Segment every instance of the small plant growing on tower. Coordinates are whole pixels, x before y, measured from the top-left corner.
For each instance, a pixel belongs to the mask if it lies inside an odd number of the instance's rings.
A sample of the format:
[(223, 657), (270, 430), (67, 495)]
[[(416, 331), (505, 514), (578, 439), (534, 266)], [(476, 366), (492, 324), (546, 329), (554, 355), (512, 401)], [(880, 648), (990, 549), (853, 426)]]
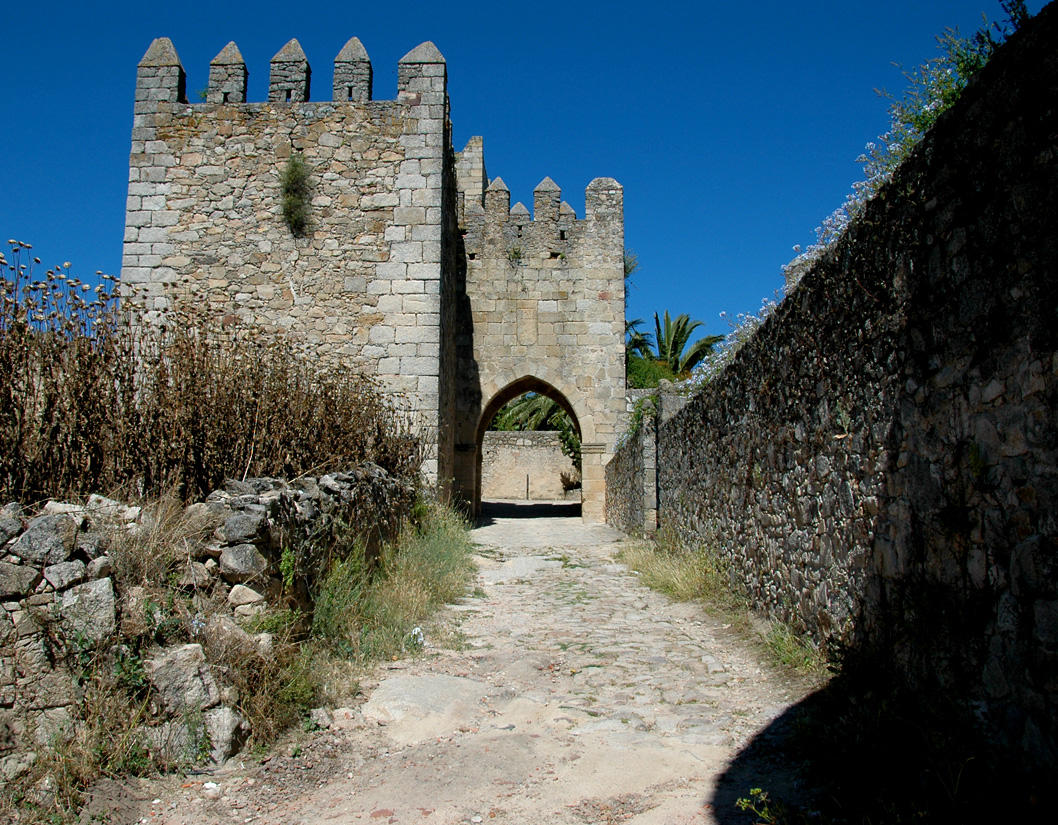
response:
[(303, 237), (307, 228), (309, 215), (309, 170), (300, 152), (292, 153), (281, 176), (282, 202), (282, 211), (284, 220), (294, 237)]

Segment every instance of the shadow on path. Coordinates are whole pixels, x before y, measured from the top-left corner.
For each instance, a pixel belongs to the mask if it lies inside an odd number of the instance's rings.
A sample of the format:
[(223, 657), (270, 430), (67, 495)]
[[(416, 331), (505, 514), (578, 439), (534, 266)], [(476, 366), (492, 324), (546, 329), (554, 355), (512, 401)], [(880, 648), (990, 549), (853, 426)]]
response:
[[(827, 685), (792, 707), (764, 729), (733, 759), (718, 780), (711, 801), (718, 825), (747, 825), (764, 821), (778, 825), (825, 823), (829, 825), (878, 825), (894, 823), (993, 823), (1049, 821), (1044, 804), (1054, 779), (1014, 761), (976, 736), (975, 723), (943, 699), (928, 699), (895, 687), (881, 678), (837, 676)], [(753, 787), (767, 792), (768, 800), (755, 799), (758, 811), (769, 808), (765, 816), (754, 816), (737, 808), (739, 798), (750, 798)]]
[(581, 518), (581, 502), (533, 501), (517, 502), (519, 501), (482, 500), (480, 513), (474, 524), (478, 527), (493, 525), (498, 518)]

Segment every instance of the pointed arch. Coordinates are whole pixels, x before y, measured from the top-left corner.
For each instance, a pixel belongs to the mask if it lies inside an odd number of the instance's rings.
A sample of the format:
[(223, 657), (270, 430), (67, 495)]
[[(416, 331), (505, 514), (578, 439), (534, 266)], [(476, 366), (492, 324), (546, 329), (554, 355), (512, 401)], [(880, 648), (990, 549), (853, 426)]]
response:
[(552, 399), (570, 416), (579, 437), (583, 440), (582, 416), (578, 415), (574, 405), (566, 394), (553, 384), (535, 375), (529, 374), (513, 380), (498, 389), (493, 389), (479, 416), (475, 436), (475, 485), (473, 501), (473, 513), (480, 513), (483, 444), (484, 436), (496, 414), (508, 402), (528, 392), (534, 392)]

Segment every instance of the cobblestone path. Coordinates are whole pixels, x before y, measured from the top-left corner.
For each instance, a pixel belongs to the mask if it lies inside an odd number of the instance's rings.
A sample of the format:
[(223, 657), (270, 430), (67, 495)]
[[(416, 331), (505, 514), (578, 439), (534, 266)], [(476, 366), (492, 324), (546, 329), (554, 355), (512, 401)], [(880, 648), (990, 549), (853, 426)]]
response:
[[(126, 798), (124, 820), (175, 823), (499, 823), (517, 825), (628, 822), (632, 825), (731, 822), (731, 811), (718, 818), (710, 805), (715, 779), (752, 736), (804, 695), (807, 687), (769, 670), (737, 635), (693, 605), (679, 605), (643, 587), (615, 558), (625, 537), (603, 526), (584, 526), (577, 517), (518, 518), (510, 505), (474, 532), (480, 570), (477, 594), (451, 608), (461, 641), (453, 650), (428, 646), (425, 655), (380, 669), (375, 680), (361, 684), (367, 703), (337, 712), (332, 729), (315, 734), (299, 753), (228, 768), (214, 776), (143, 786), (136, 800)], [(94, 810), (106, 807), (105, 793), (94, 802)]]

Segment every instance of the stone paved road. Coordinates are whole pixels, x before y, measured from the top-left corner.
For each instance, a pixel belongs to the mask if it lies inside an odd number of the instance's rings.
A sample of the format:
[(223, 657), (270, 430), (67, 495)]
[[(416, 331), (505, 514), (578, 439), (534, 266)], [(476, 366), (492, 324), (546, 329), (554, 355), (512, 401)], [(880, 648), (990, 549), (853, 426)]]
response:
[(517, 825), (627, 822), (639, 825), (718, 822), (709, 804), (715, 781), (728, 762), (752, 736), (804, 695), (808, 687), (771, 672), (733, 632), (692, 605), (677, 605), (643, 587), (614, 558), (624, 538), (616, 531), (556, 515), (530, 519), (514, 517), (510, 504), (472, 534), (479, 546), (480, 595), (452, 608), (465, 642), (461, 651), (428, 647), (426, 656), (390, 666), (362, 686), (369, 700), (358, 709), (337, 713), (334, 729), (318, 734), (304, 752), (177, 783), (146, 785), (121, 803), (101, 792), (91, 810), (126, 810), (120, 820), (176, 823), (508, 823)]

